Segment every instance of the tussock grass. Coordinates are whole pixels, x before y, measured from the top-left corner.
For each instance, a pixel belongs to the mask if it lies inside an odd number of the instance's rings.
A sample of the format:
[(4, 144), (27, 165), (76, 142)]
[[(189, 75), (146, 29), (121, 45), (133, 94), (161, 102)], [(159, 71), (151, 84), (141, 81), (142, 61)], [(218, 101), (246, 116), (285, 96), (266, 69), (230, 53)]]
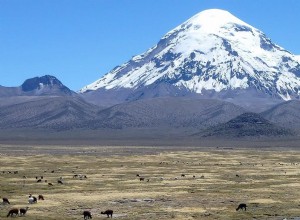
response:
[[(98, 154), (96, 148), (86, 148), (81, 151), (93, 150), (94, 154), (84, 155), (67, 154), (59, 155), (54, 154), (24, 155), (19, 154), (6, 156), (2, 154), (0, 158), (0, 196), (9, 198), (11, 205), (0, 205), (0, 219), (6, 218), (7, 211), (13, 207), (30, 207), (26, 215), (21, 219), (41, 219), (46, 220), (83, 219), (82, 210), (91, 210), (94, 219), (107, 219), (100, 212), (110, 208), (114, 210), (114, 218), (131, 220), (140, 219), (223, 219), (227, 220), (248, 219), (280, 219), (300, 216), (300, 151), (272, 151), (221, 149), (198, 151), (166, 151), (155, 154), (135, 155), (122, 154), (116, 155), (111, 148), (111, 156)], [(35, 204), (28, 204), (28, 196), (31, 192), (36, 197), (41, 193), (46, 199)], [(235, 209), (239, 203), (248, 203), (248, 211), (236, 211)], [(81, 174), (86, 175), (87, 179), (72, 178), (74, 174)], [(62, 176), (64, 184), (60, 186), (56, 181)], [(43, 177), (42, 183), (37, 183), (36, 176)], [(144, 177), (146, 181), (140, 181), (136, 174)], [(9, 174), (8, 171), (18, 171), (18, 174)], [(54, 186), (47, 186), (50, 181)]]

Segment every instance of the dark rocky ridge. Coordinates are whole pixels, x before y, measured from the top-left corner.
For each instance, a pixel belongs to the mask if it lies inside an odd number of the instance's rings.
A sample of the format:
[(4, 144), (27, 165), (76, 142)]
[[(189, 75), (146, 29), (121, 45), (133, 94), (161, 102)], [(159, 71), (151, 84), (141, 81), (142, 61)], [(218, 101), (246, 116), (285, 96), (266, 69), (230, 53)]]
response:
[(64, 85), (61, 81), (59, 81), (56, 77), (48, 75), (44, 75), (46, 76), (36, 77), (25, 80), (23, 84), (21, 86), (13, 87), (8, 87), (0, 86), (0, 97), (24, 96), (77, 96), (77, 94)]
[(294, 136), (293, 132), (289, 130), (275, 125), (264, 118), (260, 115), (255, 113), (244, 113), (233, 119), (227, 122), (208, 129), (202, 133), (199, 134), (203, 137), (215, 137), (230, 138), (235, 137), (233, 138), (254, 137), (274, 137), (283, 136), (281, 137), (290, 136)]
[(50, 95), (48, 94), (54, 95), (54, 93), (60, 93), (60, 95), (71, 95), (75, 92), (73, 92), (67, 87), (60, 82), (56, 77), (48, 75), (47, 75), (40, 77), (36, 77), (29, 79), (26, 80), (21, 86), (22, 91), (26, 93), (33, 92), (40, 95)]

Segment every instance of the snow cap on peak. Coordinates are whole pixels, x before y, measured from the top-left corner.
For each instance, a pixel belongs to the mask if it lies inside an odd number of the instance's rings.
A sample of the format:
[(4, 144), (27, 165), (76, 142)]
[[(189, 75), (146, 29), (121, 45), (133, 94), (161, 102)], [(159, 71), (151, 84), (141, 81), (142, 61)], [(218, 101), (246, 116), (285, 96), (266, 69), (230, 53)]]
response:
[(250, 26), (227, 11), (219, 9), (209, 9), (201, 12), (195, 15), (186, 22), (187, 25), (190, 25), (197, 26), (202, 29), (204, 29), (208, 32), (213, 32), (217, 29), (221, 28), (227, 24), (233, 23), (248, 26)]
[(218, 9), (209, 9), (200, 12), (192, 17), (182, 24), (178, 26), (174, 29), (167, 33), (162, 39), (166, 39), (175, 33), (185, 33), (186, 36), (190, 36), (195, 37), (199, 36), (203, 34), (207, 34), (226, 35), (226, 33), (230, 35), (232, 34), (232, 30), (236, 29), (245, 30), (254, 30), (258, 31), (257, 29), (246, 23), (233, 15), (229, 12), (224, 10)]

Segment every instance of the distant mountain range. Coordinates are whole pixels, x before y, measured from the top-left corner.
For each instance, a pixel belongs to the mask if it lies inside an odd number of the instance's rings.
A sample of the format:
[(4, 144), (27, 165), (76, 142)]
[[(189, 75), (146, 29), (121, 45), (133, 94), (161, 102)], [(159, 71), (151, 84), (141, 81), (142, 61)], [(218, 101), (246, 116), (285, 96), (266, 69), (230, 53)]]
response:
[(56, 77), (48, 75), (25, 80), (21, 86), (15, 87), (8, 87), (0, 86), (0, 129), (12, 131), (23, 129), (62, 131), (98, 131), (127, 130), (133, 135), (142, 130), (146, 132), (156, 130), (154, 137), (158, 133), (169, 134), (171, 130), (173, 135), (179, 134), (188, 137), (215, 138), (269, 137), (300, 136), (300, 63), (300, 57), (294, 55), (275, 44), (260, 31), (235, 17), (228, 12), (214, 9), (201, 12), (168, 33), (153, 47), (144, 53), (134, 57), (128, 62), (117, 67), (92, 84), (86, 86), (77, 93), (71, 90), (60, 82)]
[[(266, 136), (289, 136), (300, 133), (300, 119), (299, 115), (300, 107), (300, 101), (296, 100), (292, 101), (288, 101), (278, 104), (259, 114), (250, 113), (244, 108), (229, 102), (213, 99), (201, 99), (190, 97), (162, 97), (143, 99), (125, 102), (109, 107), (101, 107), (88, 102), (79, 94), (77, 94), (69, 89), (53, 76), (44, 76), (26, 80), (22, 86), (13, 88), (2, 87), (0, 99), (0, 129), (39, 129), (59, 131), (86, 130), (123, 130), (129, 129), (134, 132), (135, 129), (148, 129), (160, 131), (162, 134), (167, 133), (171, 130), (175, 134), (179, 134), (189, 136), (196, 133), (203, 137), (225, 137)], [(254, 117), (259, 117), (263, 124), (250, 124)], [(19, 91), (14, 93), (4, 92), (7, 88), (8, 91)], [(23, 91), (24, 86), (27, 90)]]

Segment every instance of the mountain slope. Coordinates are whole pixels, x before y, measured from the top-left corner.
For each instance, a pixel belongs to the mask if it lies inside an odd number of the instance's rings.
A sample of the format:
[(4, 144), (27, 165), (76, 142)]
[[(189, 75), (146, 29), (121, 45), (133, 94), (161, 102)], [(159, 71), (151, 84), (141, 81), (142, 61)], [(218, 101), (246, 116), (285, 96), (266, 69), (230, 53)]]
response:
[(295, 130), (295, 132), (300, 133), (300, 101), (296, 100), (292, 100), (292, 101), (285, 102), (277, 105), (270, 109), (261, 113), (262, 116), (273, 123), (280, 126), (290, 129)]
[(58, 97), (50, 96), (44, 96), (42, 97), (29, 97), (25, 100), (23, 97), (16, 100), (15, 97), (6, 98), (5, 104), (0, 105), (0, 128), (32, 128), (37, 129), (41, 128), (46, 129), (50, 129), (65, 130), (82, 127), (85, 122), (91, 120), (95, 117), (99, 107), (89, 104), (82, 100), (71, 96), (62, 96)]
[(190, 129), (201, 129), (227, 121), (244, 112), (245, 110), (230, 103), (214, 100), (197, 99), (164, 97), (165, 98), (157, 98), (141, 100), (123, 103), (103, 110), (98, 113), (97, 120), (93, 121), (94, 128), (115, 128), (119, 129), (124, 128), (152, 128), (164, 130), (165, 129), (176, 129), (180, 130), (185, 128)]
[(0, 86), (0, 97), (6, 97), (15, 96), (21, 93), (21, 89), (18, 87), (8, 87)]
[(261, 115), (253, 113), (245, 113), (225, 123), (216, 126), (211, 128), (200, 134), (201, 136), (206, 137), (215, 137), (230, 138), (235, 137), (239, 138), (246, 137), (265, 137), (288, 136), (292, 136), (293, 134), (292, 132), (286, 129), (277, 126), (273, 124), (267, 120), (262, 117)]
[[(271, 41), (264, 33), (223, 10), (212, 9), (201, 12), (166, 34), (158, 43), (143, 54), (133, 57), (130, 61), (115, 68), (100, 79), (80, 90), (81, 93), (95, 103), (103, 103), (107, 96), (116, 97), (126, 91), (123, 99), (116, 100), (116, 103), (136, 99), (136, 92), (141, 93), (145, 90), (154, 97), (167, 95), (155, 89), (162, 84), (171, 86), (175, 92), (167, 96), (187, 96), (191, 94), (206, 98), (213, 97), (238, 103), (243, 94), (249, 91), (253, 93), (249, 98), (248, 103), (255, 103), (259, 100), (273, 100), (277, 102), (281, 100), (299, 99), (300, 92), (300, 66), (298, 57), (285, 50)], [(152, 88), (153, 92), (149, 93), (149, 88)]]

